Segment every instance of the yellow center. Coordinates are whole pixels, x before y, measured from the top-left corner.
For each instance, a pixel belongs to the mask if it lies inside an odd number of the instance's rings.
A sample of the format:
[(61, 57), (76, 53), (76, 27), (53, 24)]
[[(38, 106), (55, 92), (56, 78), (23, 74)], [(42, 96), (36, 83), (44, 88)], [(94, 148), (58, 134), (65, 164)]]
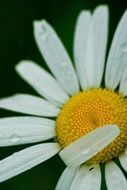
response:
[(56, 121), (56, 129), (57, 137), (59, 142), (62, 147), (63, 148), (70, 144), (81, 137), (82, 136), (99, 127), (103, 127), (104, 125), (111, 124), (116, 124), (120, 129), (120, 135), (108, 146), (88, 161), (90, 163), (103, 163), (108, 161), (115, 157), (119, 157), (118, 156), (124, 149), (127, 144), (127, 102), (125, 98), (121, 95), (107, 89), (95, 88), (94, 89), (90, 89), (84, 92), (80, 92), (68, 100), (68, 101), (63, 107)]

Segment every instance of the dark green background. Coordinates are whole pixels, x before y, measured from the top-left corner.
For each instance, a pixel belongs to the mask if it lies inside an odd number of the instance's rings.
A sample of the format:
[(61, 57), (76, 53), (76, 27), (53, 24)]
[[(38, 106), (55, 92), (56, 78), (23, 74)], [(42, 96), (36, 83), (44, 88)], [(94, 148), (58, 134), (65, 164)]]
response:
[[(17, 92), (24, 92), (33, 94), (37, 93), (23, 81), (20, 78), (15, 72), (14, 67), (20, 60), (25, 59), (30, 59), (35, 61), (47, 68), (42, 58), (39, 53), (33, 37), (33, 28), (32, 24), (33, 20), (36, 20), (44, 18), (48, 20), (54, 27), (64, 43), (71, 57), (72, 57), (72, 50), (73, 34), (76, 18), (79, 12), (83, 9), (88, 9), (93, 10), (97, 5), (102, 4), (109, 4), (110, 16), (109, 45), (114, 32), (116, 26), (120, 18), (127, 6), (127, 2), (123, 0), (121, 1), (110, 1), (80, 0), (74, 1), (56, 0), (20, 0), (22, 1), (14, 0), (6, 0), (4, 1), (0, 1), (0, 97), (4, 97), (13, 94)], [(65, 166), (59, 158), (56, 155), (55, 157), (24, 173), (5, 182), (0, 184), (0, 190), (53, 190), (57, 181)], [(28, 146), (21, 146), (5, 148), (0, 148), (0, 159), (1, 159), (14, 152)], [(0, 117), (19, 115), (17, 114), (1, 110), (0, 113)], [(103, 186), (103, 190), (106, 188)]]

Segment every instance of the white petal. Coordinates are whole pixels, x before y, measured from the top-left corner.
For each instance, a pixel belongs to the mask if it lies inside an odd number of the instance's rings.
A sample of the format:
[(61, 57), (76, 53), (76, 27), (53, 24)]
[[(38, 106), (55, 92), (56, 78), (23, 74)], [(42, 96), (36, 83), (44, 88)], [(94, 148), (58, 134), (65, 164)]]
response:
[(62, 174), (59, 180), (55, 189), (56, 190), (70, 190), (70, 187), (75, 176), (77, 171), (79, 170), (76, 168), (71, 168), (67, 167)]
[[(127, 96), (127, 67), (125, 67), (125, 68), (122, 75), (120, 83), (119, 92), (123, 94), (125, 96)], [(127, 53), (125, 54), (126, 58), (126, 64), (127, 62)]]
[(54, 103), (58, 105), (60, 105), (64, 103), (68, 99), (68, 95), (65, 92), (60, 86), (54, 78), (53, 76), (52, 76), (46, 71), (38, 65), (35, 63), (31, 61), (21, 61), (16, 67), (16, 69), (19, 74), (23, 79), (27, 82), (42, 96)]
[(90, 13), (85, 11), (81, 13), (78, 20), (77, 25), (75, 37), (74, 50), (76, 66), (80, 80), (81, 85), (83, 89), (95, 86), (95, 87), (100, 86), (103, 74), (105, 59), (106, 48), (107, 44), (108, 24), (108, 10), (106, 6), (99, 6), (94, 12), (93, 16), (91, 17)]
[(59, 147), (57, 143), (48, 143), (44, 144), (41, 144), (33, 146), (32, 146), (21, 151), (17, 152), (10, 156), (6, 158), (1, 161), (0, 162), (0, 182), (4, 181), (25, 171), (30, 169), (35, 166), (41, 163), (55, 155), (59, 150)]
[(48, 66), (54, 75), (62, 86), (69, 94), (73, 95), (74, 93), (79, 91), (79, 88), (77, 78), (71, 61), (63, 45), (53, 28), (44, 20), (40, 21), (35, 21), (34, 24), (34, 31), (35, 39), (37, 43), (38, 47)]
[(108, 11), (106, 6), (100, 6), (96, 9), (95, 10), (92, 19), (92, 20), (91, 24), (89, 28), (88, 41), (86, 53), (86, 76), (88, 76), (88, 87), (96, 87), (100, 86), (103, 74), (105, 60), (105, 56), (107, 43), (108, 23)]
[(74, 57), (76, 68), (78, 75), (78, 76), (82, 89), (85, 89), (88, 85), (86, 73), (86, 67), (85, 69), (86, 63), (86, 52), (88, 36), (89, 28), (91, 21), (91, 16), (90, 12), (86, 11), (82, 11), (79, 16), (76, 25), (76, 27), (74, 39)]
[(127, 11), (126, 11), (121, 20), (116, 30), (111, 46), (107, 62), (106, 73), (105, 79), (106, 87), (113, 89), (115, 89), (118, 85), (120, 81), (122, 73), (123, 73), (125, 66), (127, 62)]
[(4, 108), (5, 109), (22, 113), (35, 115), (38, 116), (45, 116), (52, 117), (57, 116), (59, 112), (59, 108), (57, 107), (53, 104), (39, 97), (33, 96), (34, 95), (20, 94), (16, 94), (18, 95), (9, 96), (11, 97), (4, 98), (0, 100), (0, 108)]
[(108, 145), (118, 136), (120, 132), (119, 128), (115, 125), (106, 125), (106, 126), (99, 128), (96, 129), (91, 132), (90, 132), (74, 142), (63, 149), (59, 154), (62, 159), (65, 163), (67, 165), (71, 167), (75, 167), (85, 162), (91, 158), (103, 149)]
[(105, 172), (106, 182), (108, 190), (127, 190), (127, 181), (125, 177), (119, 167), (112, 161), (108, 163), (107, 163), (105, 167)]
[(55, 135), (55, 122), (52, 120), (47, 119), (43, 118), (35, 117), (9, 117), (11, 118), (6, 118), (0, 119), (0, 146), (8, 146), (21, 144), (37, 142), (44, 140), (46, 140), (54, 137)]
[(95, 10), (93, 16), (93, 26), (94, 42), (95, 56), (93, 68), (93, 76), (94, 74), (93, 82), (95, 86), (100, 86), (103, 74), (105, 61), (106, 51), (107, 44), (108, 32), (108, 15), (109, 15), (108, 11), (108, 7), (106, 6), (100, 6), (96, 9)]
[(77, 174), (74, 179), (71, 186), (70, 190), (78, 190), (76, 189), (81, 190), (100, 190), (101, 188), (101, 173), (100, 168), (98, 164), (94, 165), (88, 165), (88, 166), (86, 165), (81, 167), (81, 168), (77, 173)]
[(119, 157), (120, 162), (125, 171), (127, 172), (127, 150), (125, 150)]

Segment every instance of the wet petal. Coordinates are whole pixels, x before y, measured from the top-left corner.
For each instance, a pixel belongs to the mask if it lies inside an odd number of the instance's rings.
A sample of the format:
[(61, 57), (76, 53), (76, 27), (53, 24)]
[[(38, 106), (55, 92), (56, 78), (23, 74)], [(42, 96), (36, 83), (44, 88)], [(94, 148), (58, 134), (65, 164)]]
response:
[(11, 97), (4, 98), (0, 100), (0, 108), (1, 108), (5, 109), (22, 113), (34, 115), (39, 116), (44, 116), (53, 117), (58, 115), (59, 111), (60, 111), (58, 107), (57, 107), (53, 104), (50, 102), (39, 97), (33, 96), (34, 95), (22, 94), (16, 94), (18, 95), (9, 96)]
[[(108, 10), (106, 6), (100, 6), (95, 9), (95, 10), (91, 19), (91, 21), (89, 17), (90, 22), (87, 30), (88, 33), (86, 37), (87, 39), (87, 46), (86, 44), (84, 45), (85, 49), (81, 50), (85, 52), (84, 57), (85, 60), (82, 61), (82, 65), (84, 65), (82, 69), (83, 71), (84, 69), (84, 77), (87, 78), (83, 80), (87, 81), (86, 86), (84, 84), (84, 88), (96, 87), (100, 86), (103, 74), (104, 68), (105, 58), (107, 43), (108, 25)], [(82, 42), (80, 43), (86, 43), (84, 40), (80, 39)], [(101, 54), (100, 52), (101, 49)]]
[(16, 66), (16, 70), (22, 78), (34, 88), (39, 94), (47, 99), (52, 102), (59, 106), (60, 105), (64, 103), (68, 99), (68, 95), (65, 92), (60, 86), (53, 76), (46, 71), (38, 65), (32, 61), (22, 61)]
[[(108, 14), (109, 16), (108, 7), (106, 6), (98, 6), (95, 10), (93, 16), (93, 28), (94, 46), (94, 62), (92, 66), (91, 64), (93, 75), (93, 82), (91, 84), (92, 88), (94, 84), (94, 86), (99, 87), (101, 83), (104, 70), (105, 59), (106, 53), (107, 44), (108, 32)], [(91, 71), (89, 68), (88, 76), (89, 78), (89, 72)], [(89, 66), (89, 59), (88, 61), (87, 60)], [(87, 56), (90, 57), (90, 55)]]
[(126, 11), (123, 16), (116, 30), (111, 46), (109, 53), (109, 55), (107, 60), (106, 73), (105, 79), (106, 87), (111, 89), (115, 89), (118, 85), (121, 79), (121, 77), (125, 68), (125, 66), (127, 62), (127, 23), (127, 11)]
[(75, 167), (85, 162), (91, 158), (103, 149), (108, 145), (118, 136), (120, 132), (119, 128), (115, 125), (109, 125), (99, 128), (96, 129), (91, 132), (90, 132), (74, 142), (63, 149), (59, 154), (62, 159), (65, 163), (67, 165), (71, 167)]
[(71, 186), (70, 190), (78, 190), (76, 189), (81, 190), (100, 190), (101, 188), (101, 173), (99, 165), (98, 164), (94, 165), (96, 164), (92, 165), (87, 166), (87, 165), (81, 167), (81, 168), (77, 173), (77, 174), (74, 179)]
[(56, 190), (70, 190), (70, 187), (75, 176), (78, 170), (77, 168), (71, 168), (67, 167), (62, 174), (59, 180), (55, 189)]
[(103, 74), (105, 59), (106, 48), (107, 44), (108, 24), (108, 11), (107, 6), (99, 6), (94, 12), (92, 17), (90, 14), (90, 12), (86, 11), (82, 11), (79, 17), (77, 22), (75, 35), (74, 44), (74, 54), (76, 66), (81, 85), (82, 89), (85, 89), (91, 87), (96, 87), (100, 86)]
[(126, 190), (127, 188), (127, 181), (125, 177), (119, 167), (112, 161), (111, 161), (105, 165), (105, 172), (106, 182), (108, 190)]
[(33, 146), (32, 146), (21, 151), (17, 152), (10, 156), (0, 161), (0, 182), (4, 181), (21, 173), (28, 170), (37, 165), (41, 163), (55, 155), (60, 149), (58, 144), (56, 143), (44, 143), (46, 144), (41, 144)]
[(78, 76), (82, 89), (84, 89), (89, 86), (88, 85), (86, 71), (85, 64), (86, 66), (86, 51), (88, 38), (88, 34), (91, 21), (91, 15), (89, 11), (82, 11), (79, 16), (76, 25), (76, 27), (74, 39), (74, 57), (76, 68), (78, 75)]
[(35, 39), (37, 43), (39, 49), (47, 64), (57, 80), (66, 91), (68, 93), (71, 95), (79, 91), (78, 81), (76, 75), (76, 74), (71, 61), (61, 41), (52, 27), (44, 20), (40, 21), (35, 21), (34, 24), (34, 31)]
[(119, 157), (120, 162), (125, 171), (127, 172), (127, 150), (125, 150)]
[(10, 118), (6, 118), (0, 119), (0, 146), (8, 146), (22, 144), (38, 142), (40, 141), (49, 139), (54, 137), (55, 135), (55, 122), (52, 120), (43, 118), (35, 117), (8, 117)]

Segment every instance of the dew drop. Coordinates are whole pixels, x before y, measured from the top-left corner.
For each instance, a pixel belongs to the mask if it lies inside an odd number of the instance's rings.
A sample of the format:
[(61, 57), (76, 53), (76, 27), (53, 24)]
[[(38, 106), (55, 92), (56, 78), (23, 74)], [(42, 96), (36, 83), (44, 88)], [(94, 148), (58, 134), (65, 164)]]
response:
[(16, 152), (12, 154), (14, 155), (12, 156), (17, 156), (19, 154)]
[(10, 141), (13, 143), (16, 143), (20, 141), (21, 137), (20, 137), (17, 135), (13, 135), (10, 137)]
[(45, 42), (47, 41), (49, 36), (44, 25), (43, 27), (42, 25), (40, 33), (42, 41)]
[(83, 155), (88, 155), (90, 153), (90, 149), (87, 149), (83, 151), (82, 154)]
[(26, 167), (26, 170), (28, 170), (32, 168), (32, 166), (30, 165)]
[(44, 25), (42, 25), (41, 28), (41, 32), (45, 32), (46, 30), (46, 29)]

